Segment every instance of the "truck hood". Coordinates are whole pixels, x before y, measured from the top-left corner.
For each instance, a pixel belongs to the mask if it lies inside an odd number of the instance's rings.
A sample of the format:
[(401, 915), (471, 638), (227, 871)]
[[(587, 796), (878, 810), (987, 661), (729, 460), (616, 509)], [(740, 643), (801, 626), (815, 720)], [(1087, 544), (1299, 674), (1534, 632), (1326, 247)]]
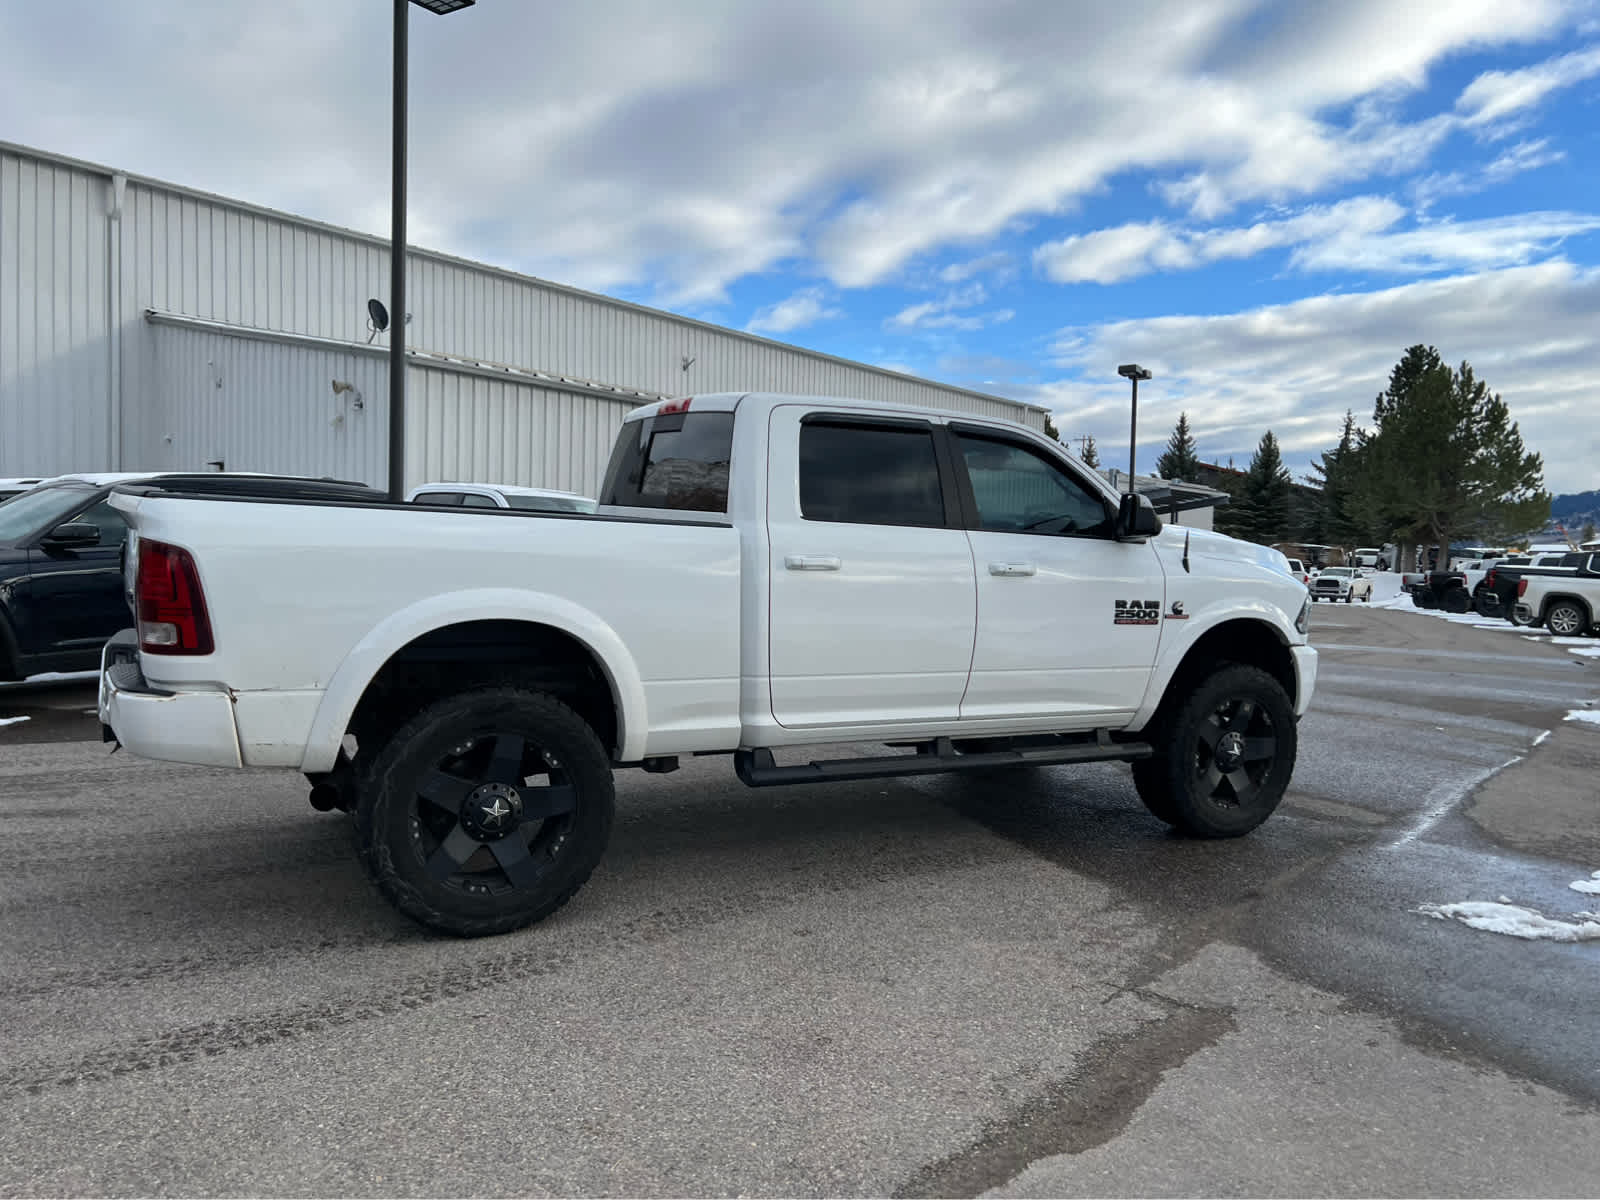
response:
[(1289, 573), (1287, 557), (1281, 552), (1272, 548), (1212, 531), (1168, 524), (1164, 526), (1157, 542), (1163, 551), (1181, 555), (1187, 538), (1191, 560), (1207, 559), (1254, 564), (1285, 575)]

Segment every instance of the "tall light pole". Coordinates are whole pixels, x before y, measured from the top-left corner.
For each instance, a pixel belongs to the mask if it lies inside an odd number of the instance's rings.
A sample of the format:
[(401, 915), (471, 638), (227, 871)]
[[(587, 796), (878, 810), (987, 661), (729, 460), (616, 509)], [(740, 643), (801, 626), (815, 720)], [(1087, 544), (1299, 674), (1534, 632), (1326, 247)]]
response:
[(392, 143), (391, 284), (390, 307), (388, 494), (391, 501), (403, 500), (405, 380), (405, 278), (408, 2), (441, 16), (472, 6), (476, 0), (394, 0)]
[(1118, 375), (1130, 379), (1132, 387), (1132, 399), (1130, 435), (1128, 493), (1134, 493), (1137, 422), (1137, 407), (1138, 385), (1140, 380), (1149, 380), (1152, 376), (1150, 371), (1136, 364), (1124, 364), (1118, 367)]

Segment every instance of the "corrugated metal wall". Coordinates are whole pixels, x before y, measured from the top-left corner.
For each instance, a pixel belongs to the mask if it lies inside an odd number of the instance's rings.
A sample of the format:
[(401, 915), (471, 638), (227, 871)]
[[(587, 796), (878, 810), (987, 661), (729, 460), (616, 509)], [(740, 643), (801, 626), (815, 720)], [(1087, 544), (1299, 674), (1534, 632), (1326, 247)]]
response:
[(152, 469), (203, 470), (211, 463), (224, 462), (225, 469), (325, 476), (382, 484), (387, 468), (387, 366), (381, 358), (172, 327), (151, 329), (162, 388), (149, 409), (154, 455), (147, 462)]
[(0, 153), (0, 476), (58, 473), (107, 463), (111, 452), (111, 348), (109, 339), (107, 181), (65, 166)]
[[(176, 430), (168, 389), (193, 387), (166, 379), (161, 351), (172, 346), (142, 321), (145, 309), (356, 344), (367, 341), (366, 300), (389, 295), (386, 242), (144, 179), (115, 177), (106, 169), (0, 144), (0, 474), (166, 466), (177, 445), (227, 439), (215, 419), (235, 412), (239, 437), (269, 436), (263, 457), (303, 455), (304, 469), (334, 453), (307, 411), (288, 426), (196, 399), (195, 419), (208, 412), (213, 423), (193, 431)], [(902, 376), (429, 252), (412, 251), (408, 261), (411, 347), (661, 395), (744, 389), (831, 394), (955, 409), (1042, 425), (1042, 414), (1004, 400)], [(497, 392), (484, 380), (445, 385), (435, 370), (424, 375), (431, 432), (458, 449), (420, 447), (419, 470), (450, 460), (521, 474), (547, 462), (561, 478), (589, 479), (615, 427), (612, 402), (507, 383)], [(305, 362), (266, 363), (286, 349), (261, 342), (249, 369), (276, 370), (281, 386), (308, 387)], [(508, 446), (521, 437), (537, 437), (537, 446)], [(557, 444), (564, 435), (595, 441)]]

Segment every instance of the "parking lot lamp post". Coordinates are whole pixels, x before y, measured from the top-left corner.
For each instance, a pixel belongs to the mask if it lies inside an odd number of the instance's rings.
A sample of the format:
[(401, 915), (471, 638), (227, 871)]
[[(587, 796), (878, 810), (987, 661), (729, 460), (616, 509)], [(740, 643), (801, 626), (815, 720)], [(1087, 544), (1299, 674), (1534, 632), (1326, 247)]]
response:
[(1134, 489), (1136, 446), (1138, 385), (1140, 380), (1149, 380), (1152, 376), (1151, 372), (1136, 364), (1124, 364), (1118, 367), (1118, 375), (1130, 379), (1132, 387), (1132, 406), (1131, 410), (1128, 491), (1131, 495)]
[(395, 0), (393, 42), (391, 274), (390, 314), (388, 492), (391, 501), (403, 500), (405, 373), (405, 279), (408, 3), (412, 3), (442, 16), (471, 6), (476, 0)]

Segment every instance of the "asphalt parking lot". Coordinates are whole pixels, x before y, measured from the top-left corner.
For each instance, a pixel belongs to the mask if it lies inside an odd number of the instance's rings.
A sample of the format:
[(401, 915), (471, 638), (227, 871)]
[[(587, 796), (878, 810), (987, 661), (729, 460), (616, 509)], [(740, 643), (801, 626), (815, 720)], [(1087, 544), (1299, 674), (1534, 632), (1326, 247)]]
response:
[(88, 683), (0, 690), (0, 751), (0, 1004), (0, 1194), (894, 1194), (899, 1195), (1592, 1194), (1600, 1174), (1600, 941), (1527, 940), (1425, 915), (1423, 905), (1508, 900), (1578, 929), (1600, 898), (1571, 888), (1600, 868), (1600, 726), (1567, 716), (1600, 704), (1600, 660), (1551, 641), (1400, 610), (1338, 605), (1313, 614), (1322, 672), (1289, 799), (1262, 829), (1239, 842), (1189, 843), (1146, 816), (1121, 765), (748, 791), (721, 760), (694, 760), (673, 776), (620, 775), (618, 822), (606, 861), (578, 898), (548, 923), (509, 937), (462, 943), (428, 936), (375, 896), (352, 856), (347, 818), (313, 812), (298, 774), (222, 772), (143, 762), (99, 744)]

